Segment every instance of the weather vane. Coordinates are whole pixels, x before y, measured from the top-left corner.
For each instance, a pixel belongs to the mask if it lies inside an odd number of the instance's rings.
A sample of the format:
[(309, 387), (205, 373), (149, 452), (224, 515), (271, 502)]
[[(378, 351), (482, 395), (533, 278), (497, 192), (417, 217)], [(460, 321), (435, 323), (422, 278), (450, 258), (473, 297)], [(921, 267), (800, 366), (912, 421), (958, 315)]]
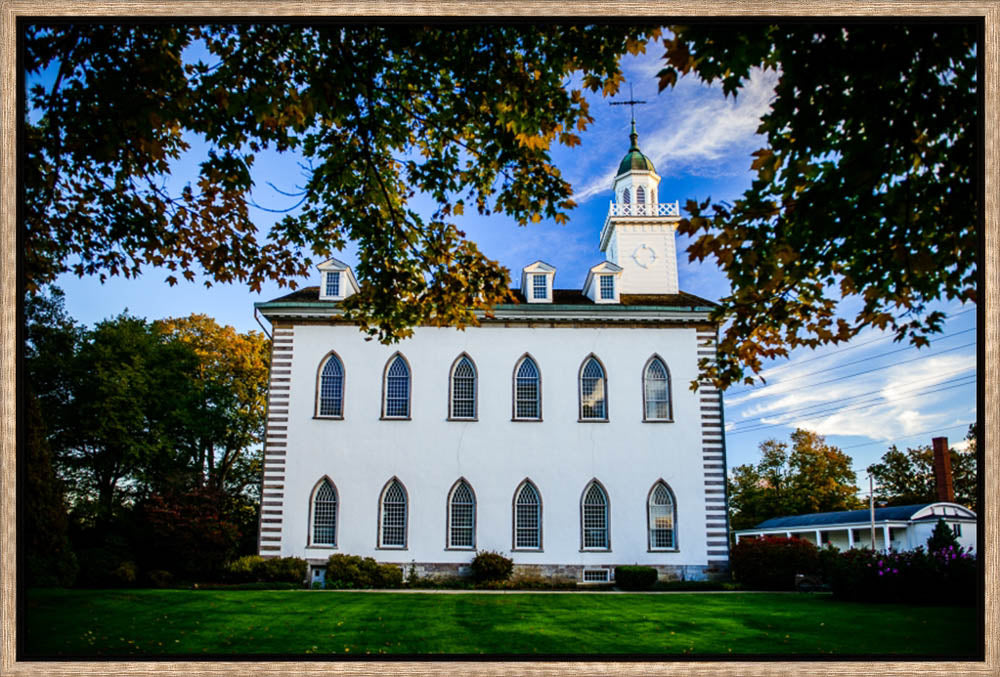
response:
[(635, 122), (634, 111), (634, 106), (638, 104), (644, 104), (648, 102), (641, 100), (635, 100), (633, 93), (632, 86), (631, 82), (629, 86), (630, 92), (630, 99), (627, 101), (613, 102), (609, 102), (609, 105), (613, 106), (616, 105), (629, 105), (631, 109), (631, 119), (633, 123)]

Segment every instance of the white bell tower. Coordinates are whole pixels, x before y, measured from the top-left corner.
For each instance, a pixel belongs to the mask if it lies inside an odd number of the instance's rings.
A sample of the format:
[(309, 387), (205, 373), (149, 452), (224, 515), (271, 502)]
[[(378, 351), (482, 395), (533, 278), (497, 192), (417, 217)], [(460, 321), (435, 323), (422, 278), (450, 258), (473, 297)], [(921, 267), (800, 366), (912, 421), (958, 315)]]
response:
[(679, 202), (660, 203), (658, 193), (660, 179), (652, 162), (639, 149), (634, 119), (630, 135), (630, 148), (621, 163), (613, 184), (614, 194), (600, 237), (600, 247), (607, 259), (621, 267), (620, 292), (627, 294), (678, 294), (678, 280), (675, 238), (676, 223), (680, 220)]

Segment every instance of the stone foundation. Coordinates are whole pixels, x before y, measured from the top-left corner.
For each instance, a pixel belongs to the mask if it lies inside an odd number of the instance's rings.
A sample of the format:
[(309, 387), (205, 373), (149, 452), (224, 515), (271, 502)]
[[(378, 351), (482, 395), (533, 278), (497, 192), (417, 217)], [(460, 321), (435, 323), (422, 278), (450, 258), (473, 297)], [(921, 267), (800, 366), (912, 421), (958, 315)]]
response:
[[(609, 576), (613, 579), (615, 565), (592, 565), (594, 566), (551, 564), (515, 564), (512, 579), (544, 579), (583, 582), (583, 569), (592, 570), (606, 569), (610, 571)], [(649, 565), (658, 570), (658, 578), (662, 581), (695, 581), (728, 579), (728, 569), (715, 565)], [(471, 575), (471, 566), (467, 563), (425, 563), (415, 562), (411, 564), (398, 564), (402, 568), (404, 580), (408, 574), (412, 565), (420, 578), (431, 578), (465, 577)], [(309, 559), (310, 569), (323, 568), (326, 563), (326, 559)]]

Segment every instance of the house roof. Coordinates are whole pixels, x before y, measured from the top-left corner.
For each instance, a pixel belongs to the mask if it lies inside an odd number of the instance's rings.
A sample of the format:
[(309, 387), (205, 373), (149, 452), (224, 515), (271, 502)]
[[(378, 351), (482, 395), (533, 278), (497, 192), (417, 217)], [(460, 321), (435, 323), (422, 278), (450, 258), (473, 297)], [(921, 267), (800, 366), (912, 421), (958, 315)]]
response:
[[(867, 522), (871, 519), (869, 509), (819, 513), (771, 518), (758, 524), (753, 529), (787, 528)], [(875, 509), (875, 521), (908, 521), (919, 512), (936, 503), (924, 503), (912, 505), (883, 507)], [(938, 516), (932, 516), (935, 520)]]
[[(552, 304), (557, 305), (585, 305), (597, 308), (604, 306), (641, 306), (696, 307), (715, 307), (716, 303), (689, 293), (681, 292), (674, 294), (620, 294), (621, 304), (597, 304), (577, 289), (554, 289)], [(299, 302), (319, 302), (319, 286), (308, 286), (296, 290), (270, 301), (278, 303)], [(504, 304), (509, 305), (527, 303), (521, 291), (514, 289), (513, 293), (515, 298), (515, 304)]]

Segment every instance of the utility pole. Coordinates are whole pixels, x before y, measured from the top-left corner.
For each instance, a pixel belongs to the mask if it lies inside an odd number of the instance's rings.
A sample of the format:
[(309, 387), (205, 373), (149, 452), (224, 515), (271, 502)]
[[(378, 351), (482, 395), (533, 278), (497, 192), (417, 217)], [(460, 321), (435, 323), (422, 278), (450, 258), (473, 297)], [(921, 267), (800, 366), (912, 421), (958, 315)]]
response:
[(871, 474), (869, 474), (870, 511), (871, 539), (871, 547), (874, 552), (875, 550), (875, 513), (873, 491), (873, 479)]

